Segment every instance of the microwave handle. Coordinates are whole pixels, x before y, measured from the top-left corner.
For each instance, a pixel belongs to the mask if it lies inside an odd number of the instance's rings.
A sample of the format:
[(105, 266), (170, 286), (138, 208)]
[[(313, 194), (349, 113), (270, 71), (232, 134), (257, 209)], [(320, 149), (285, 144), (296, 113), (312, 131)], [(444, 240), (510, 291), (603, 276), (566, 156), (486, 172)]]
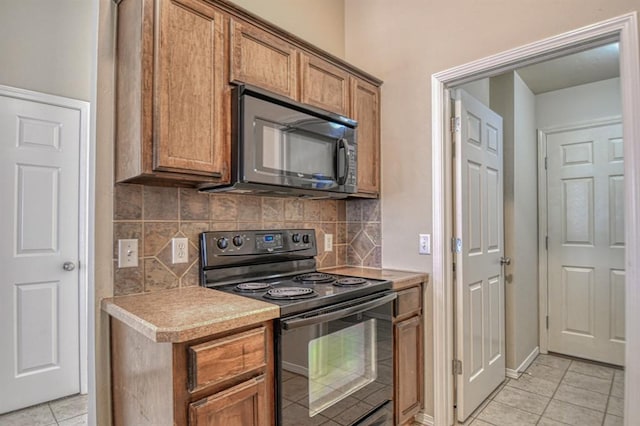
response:
[[(350, 158), (347, 139), (341, 138), (337, 140), (336, 157), (336, 167), (337, 181), (338, 185), (343, 185), (346, 183), (347, 177), (349, 174), (350, 163), (349, 160)], [(344, 159), (345, 169), (343, 175), (339, 175), (340, 155), (341, 149), (344, 153)]]

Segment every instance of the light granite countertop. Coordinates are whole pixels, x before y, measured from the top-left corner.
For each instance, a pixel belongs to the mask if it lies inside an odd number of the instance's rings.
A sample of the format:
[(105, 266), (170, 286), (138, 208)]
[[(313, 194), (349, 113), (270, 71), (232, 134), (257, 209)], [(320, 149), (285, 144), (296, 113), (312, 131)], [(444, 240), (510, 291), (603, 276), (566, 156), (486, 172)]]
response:
[(178, 343), (270, 320), (279, 317), (280, 311), (277, 305), (202, 287), (189, 287), (142, 294), (114, 297), (102, 300), (102, 309), (114, 318), (134, 329), (155, 342), (165, 342)]
[(400, 290), (421, 283), (428, 283), (429, 275), (425, 273), (404, 271), (388, 269), (372, 268), (360, 267), (342, 266), (340, 267), (325, 268), (321, 271), (326, 272), (333, 273), (342, 275), (355, 276), (367, 278), (389, 280), (393, 281), (393, 290)]

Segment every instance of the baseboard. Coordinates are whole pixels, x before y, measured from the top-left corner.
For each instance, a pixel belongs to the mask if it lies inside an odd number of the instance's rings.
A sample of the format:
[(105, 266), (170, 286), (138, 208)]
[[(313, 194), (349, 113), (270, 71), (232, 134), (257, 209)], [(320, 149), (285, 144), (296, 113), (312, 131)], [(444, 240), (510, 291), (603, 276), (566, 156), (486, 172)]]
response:
[(507, 368), (506, 371), (506, 376), (514, 379), (518, 379), (521, 374), (528, 368), (538, 355), (540, 352), (539, 347), (535, 347), (533, 351), (529, 354), (516, 370), (511, 369)]
[(424, 413), (420, 412), (415, 416), (415, 420), (418, 424), (428, 426), (432, 426), (434, 425), (434, 421), (433, 417)]

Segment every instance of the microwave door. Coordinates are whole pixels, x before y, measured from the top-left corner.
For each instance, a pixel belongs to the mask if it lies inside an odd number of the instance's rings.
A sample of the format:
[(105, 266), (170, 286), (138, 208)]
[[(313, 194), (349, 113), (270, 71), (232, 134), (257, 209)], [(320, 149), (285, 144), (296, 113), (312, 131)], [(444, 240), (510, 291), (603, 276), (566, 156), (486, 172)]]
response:
[(251, 180), (261, 183), (270, 183), (279, 185), (313, 189), (330, 189), (338, 186), (338, 179), (336, 167), (336, 147), (338, 143), (335, 139), (297, 127), (256, 118), (253, 127), (254, 132), (255, 150), (254, 156), (251, 160), (254, 166), (250, 171), (255, 174)]

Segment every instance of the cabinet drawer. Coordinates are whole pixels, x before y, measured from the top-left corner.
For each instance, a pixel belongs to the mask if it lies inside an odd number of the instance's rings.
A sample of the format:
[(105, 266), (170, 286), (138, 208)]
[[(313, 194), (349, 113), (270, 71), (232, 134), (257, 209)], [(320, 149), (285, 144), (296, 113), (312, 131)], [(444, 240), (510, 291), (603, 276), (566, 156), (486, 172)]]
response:
[(266, 349), (265, 328), (261, 327), (249, 331), (189, 347), (189, 391), (195, 391), (202, 388), (266, 366)]
[(396, 318), (403, 317), (407, 315), (416, 313), (421, 311), (422, 303), (421, 284), (419, 286), (408, 288), (398, 292), (396, 301), (395, 302), (395, 312), (394, 314)]

